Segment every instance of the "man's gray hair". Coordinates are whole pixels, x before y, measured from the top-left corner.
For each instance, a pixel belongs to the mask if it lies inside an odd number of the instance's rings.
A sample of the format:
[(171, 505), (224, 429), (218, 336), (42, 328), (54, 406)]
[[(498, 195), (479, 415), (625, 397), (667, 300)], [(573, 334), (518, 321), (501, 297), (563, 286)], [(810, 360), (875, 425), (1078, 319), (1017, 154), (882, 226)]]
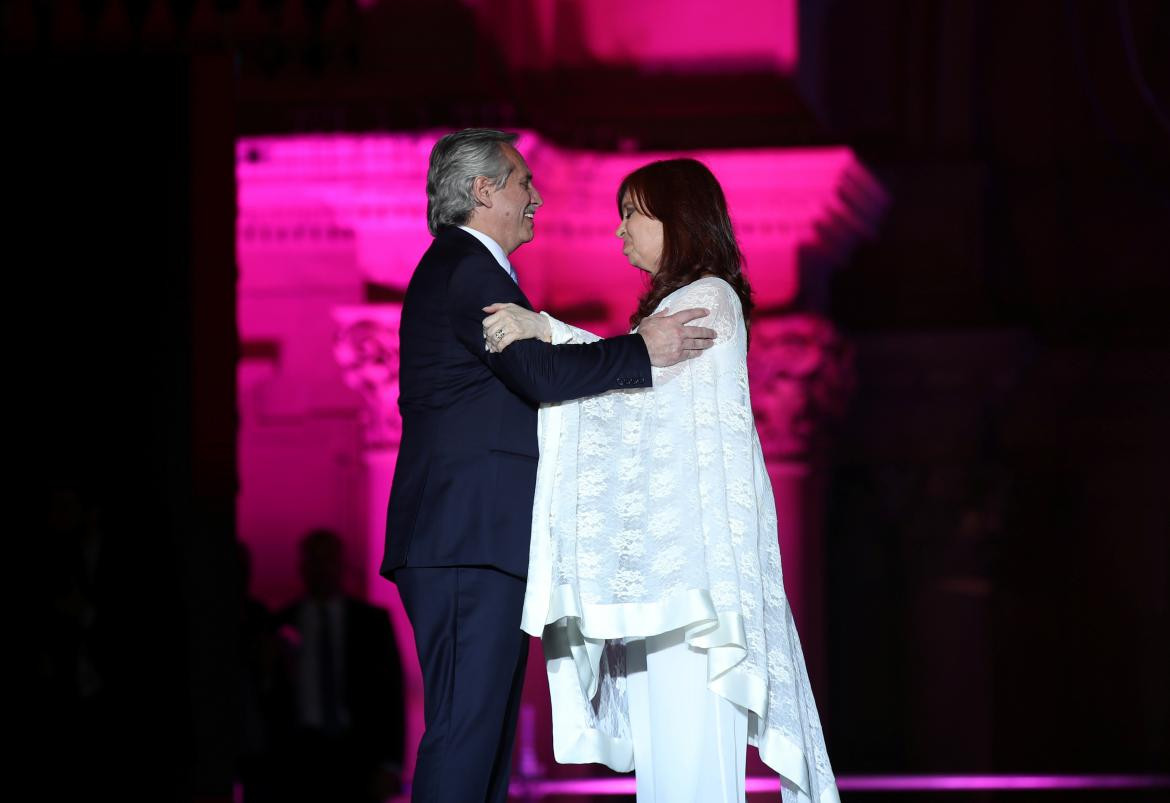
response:
[(496, 189), (505, 186), (514, 164), (505, 155), (503, 145), (513, 145), (518, 136), (493, 129), (471, 128), (446, 135), (437, 142), (431, 151), (426, 185), (428, 226), (432, 235), (437, 235), (442, 228), (466, 224), (477, 203), (473, 194), (473, 184), (476, 177), (483, 176), (493, 180)]

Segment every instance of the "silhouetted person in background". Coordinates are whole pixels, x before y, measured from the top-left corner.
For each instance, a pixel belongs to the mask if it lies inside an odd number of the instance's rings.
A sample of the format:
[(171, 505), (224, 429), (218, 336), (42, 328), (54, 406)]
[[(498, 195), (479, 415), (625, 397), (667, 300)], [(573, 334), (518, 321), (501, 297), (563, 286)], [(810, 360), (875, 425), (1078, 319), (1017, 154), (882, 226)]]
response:
[(251, 556), (245, 544), (237, 542), (239, 578), (240, 680), (240, 752), (237, 765), (237, 776), (243, 788), (245, 803), (268, 803), (279, 800), (274, 754), (276, 731), (280, 721), (277, 676), (279, 653), (276, 619), (264, 604), (249, 594)]
[(281, 800), (339, 803), (381, 801), (397, 790), (402, 763), (404, 718), (401, 665), (388, 612), (343, 593), (343, 544), (338, 535), (328, 530), (314, 530), (300, 544), (300, 572), (307, 594), (278, 614), (277, 623), (290, 642), (285, 665), (286, 737), (279, 771), (288, 788)]
[(34, 741), (47, 758), (70, 765), (70, 773), (53, 773), (47, 779), (49, 794), (77, 794), (107, 775), (100, 750), (109, 712), (108, 667), (105, 633), (107, 623), (104, 577), (105, 540), (97, 504), (79, 483), (66, 481), (53, 484), (42, 497), (41, 519), (33, 545), (34, 605), (30, 621), (34, 658), (35, 697), (39, 699)]

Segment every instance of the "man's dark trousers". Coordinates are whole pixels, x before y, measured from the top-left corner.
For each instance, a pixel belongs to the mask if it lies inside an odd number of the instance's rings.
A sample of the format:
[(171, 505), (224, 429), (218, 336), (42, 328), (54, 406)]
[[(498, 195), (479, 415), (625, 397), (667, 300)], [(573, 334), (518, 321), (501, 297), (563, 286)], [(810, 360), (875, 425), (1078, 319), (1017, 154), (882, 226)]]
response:
[[(403, 568), (394, 575), (413, 628), (424, 682), (426, 730), (419, 748), (412, 797), (424, 801), (502, 801), (506, 800), (515, 732), (530, 638), (518, 626), (524, 594), (525, 581), (489, 567), (453, 567), (449, 568)], [(484, 773), (486, 756), (491, 756), (490, 772)]]

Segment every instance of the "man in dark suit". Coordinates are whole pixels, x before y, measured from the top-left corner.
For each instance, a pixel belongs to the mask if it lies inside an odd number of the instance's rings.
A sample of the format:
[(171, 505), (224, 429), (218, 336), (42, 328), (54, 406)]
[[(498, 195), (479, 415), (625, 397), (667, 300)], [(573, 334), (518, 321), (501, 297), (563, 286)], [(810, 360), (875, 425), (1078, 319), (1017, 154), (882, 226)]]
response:
[(284, 787), (279, 799), (303, 803), (381, 803), (398, 783), (403, 759), (404, 710), (401, 677), (401, 664), (388, 612), (343, 593), (343, 543), (337, 534), (328, 530), (314, 530), (300, 542), (300, 570), (307, 594), (277, 615), (277, 625), (292, 636), (279, 696), (284, 699), (279, 774)]
[(518, 340), (502, 353), (487, 350), (482, 324), (488, 304), (507, 301), (531, 309), (506, 256), (533, 237), (535, 213), (543, 203), (525, 161), (513, 145), (515, 136), (484, 129), (472, 129), (445, 136), (432, 149), (427, 180), (428, 224), (435, 241), (421, 259), (408, 286), (401, 319), (400, 406), (403, 434), (389, 503), (386, 550), (381, 572), (396, 583), (413, 627), (424, 683), (425, 733), (420, 744), (413, 782), (413, 801), (469, 803), (506, 800), (514, 736), (528, 646), (519, 624), (526, 577), (537, 460), (537, 411), (540, 404), (651, 384), (651, 365), (670, 365), (711, 345), (714, 331), (683, 324), (708, 313), (699, 309), (646, 319), (637, 333), (585, 345), (552, 346), (537, 339)]

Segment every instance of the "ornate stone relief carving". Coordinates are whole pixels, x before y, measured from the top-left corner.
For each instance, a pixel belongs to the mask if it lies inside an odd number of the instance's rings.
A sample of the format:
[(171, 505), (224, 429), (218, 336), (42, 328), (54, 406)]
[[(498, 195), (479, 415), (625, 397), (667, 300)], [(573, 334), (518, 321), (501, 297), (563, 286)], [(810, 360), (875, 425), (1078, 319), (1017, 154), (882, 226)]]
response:
[(346, 384), (360, 394), (366, 404), (363, 416), (366, 447), (381, 448), (396, 446), (401, 439), (401, 421), (397, 406), (399, 387), (399, 343), (398, 332), (401, 310), (398, 304), (335, 307), (334, 318), (339, 327), (333, 350), (334, 356), (343, 371)]

